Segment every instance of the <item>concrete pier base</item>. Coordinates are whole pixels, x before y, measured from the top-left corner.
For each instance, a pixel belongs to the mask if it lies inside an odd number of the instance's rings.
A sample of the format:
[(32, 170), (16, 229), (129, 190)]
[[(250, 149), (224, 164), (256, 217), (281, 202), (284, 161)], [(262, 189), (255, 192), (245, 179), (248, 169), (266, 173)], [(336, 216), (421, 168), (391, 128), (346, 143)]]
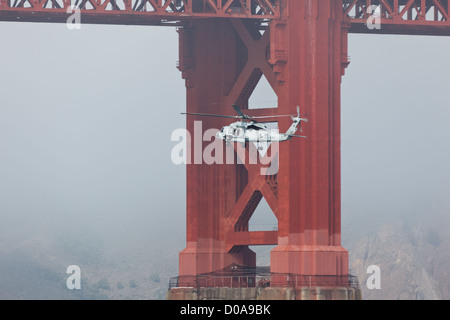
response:
[(306, 287), (302, 288), (278, 287), (267, 287), (263, 288), (258, 288), (172, 288), (167, 293), (167, 299), (170, 300), (362, 300), (360, 288), (332, 287)]

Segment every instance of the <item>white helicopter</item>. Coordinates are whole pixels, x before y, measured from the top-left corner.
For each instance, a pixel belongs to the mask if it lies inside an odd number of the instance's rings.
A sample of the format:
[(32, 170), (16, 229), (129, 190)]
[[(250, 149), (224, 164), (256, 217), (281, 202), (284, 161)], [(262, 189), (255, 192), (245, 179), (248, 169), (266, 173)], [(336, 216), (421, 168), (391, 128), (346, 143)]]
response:
[[(240, 119), (240, 120), (222, 128), (221, 130), (216, 133), (216, 138), (224, 140), (228, 146), (230, 142), (236, 142), (241, 143), (244, 147), (247, 142), (252, 142), (257, 144), (275, 142), (281, 142), (290, 140), (294, 137), (306, 138), (306, 136), (297, 135), (293, 134), (298, 130), (299, 126), (302, 133), (301, 122), (307, 122), (308, 120), (300, 117), (300, 108), (297, 106), (297, 116), (289, 115), (252, 117), (244, 114), (238, 106), (233, 105), (234, 110), (238, 113), (238, 116), (231, 116), (210, 114), (198, 113), (181, 113), (187, 115), (203, 116)], [(279, 133), (278, 130), (272, 130), (262, 123), (255, 119), (274, 118), (278, 117), (292, 117), (293, 123), (285, 133)]]

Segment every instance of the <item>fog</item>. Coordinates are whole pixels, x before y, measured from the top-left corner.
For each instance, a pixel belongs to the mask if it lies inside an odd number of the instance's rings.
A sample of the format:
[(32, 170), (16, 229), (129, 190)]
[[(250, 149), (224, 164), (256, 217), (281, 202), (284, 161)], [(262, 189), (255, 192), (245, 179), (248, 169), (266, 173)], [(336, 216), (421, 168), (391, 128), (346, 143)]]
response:
[[(53, 263), (60, 265), (62, 284), (66, 276), (64, 266), (79, 264), (87, 278), (102, 279), (102, 267), (112, 274), (114, 269), (139, 276), (146, 271), (150, 275), (160, 270), (165, 271), (164, 278), (177, 274), (178, 252), (184, 248), (185, 230), (185, 167), (172, 164), (170, 157), (174, 143), (170, 141), (171, 131), (184, 127), (185, 119), (179, 114), (185, 110), (185, 86), (176, 65), (179, 55), (176, 29), (163, 27), (103, 26), (83, 25), (81, 30), (69, 30), (63, 24), (0, 23), (1, 46), (0, 67), (0, 248), (0, 298), (59, 298), (53, 292), (43, 293), (42, 281), (31, 275), (32, 270), (24, 269), (29, 276), (26, 283), (6, 283), (10, 275), (19, 276), (17, 265), (31, 263), (47, 268)], [(450, 66), (447, 62), (450, 49), (450, 38), (397, 36), (351, 35), (348, 43), (351, 62), (342, 83), (342, 216), (344, 245), (350, 242), (351, 237), (369, 232), (395, 216), (417, 217), (424, 210), (438, 213), (450, 208), (450, 137), (448, 92), (450, 83)], [(91, 245), (89, 254), (78, 251), (86, 242)], [(167, 284), (167, 278), (161, 279), (159, 298)], [(90, 270), (91, 259), (96, 261), (96, 270)], [(117, 298), (144, 297), (129, 294)]]
[(358, 221), (379, 216), (389, 220), (394, 215), (411, 216), (426, 209), (439, 211), (450, 208), (450, 125), (450, 104), (446, 93), (450, 87), (449, 66), (444, 63), (450, 51), (450, 39), (445, 37), (350, 35), (349, 48), (351, 63), (343, 80), (342, 99), (342, 200), (343, 224), (354, 224), (354, 219)]

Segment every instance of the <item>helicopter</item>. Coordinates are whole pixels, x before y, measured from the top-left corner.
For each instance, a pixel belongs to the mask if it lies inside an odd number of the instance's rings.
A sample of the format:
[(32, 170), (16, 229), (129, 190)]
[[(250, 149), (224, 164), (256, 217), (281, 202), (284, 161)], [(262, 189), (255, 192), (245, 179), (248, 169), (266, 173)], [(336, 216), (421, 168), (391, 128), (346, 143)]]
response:
[[(306, 122), (309, 120), (300, 117), (300, 107), (297, 107), (297, 115), (262, 116), (252, 117), (244, 114), (237, 105), (232, 105), (238, 116), (231, 116), (200, 113), (181, 113), (187, 115), (215, 117), (238, 119), (239, 120), (224, 127), (216, 133), (216, 138), (225, 141), (227, 146), (232, 142), (241, 143), (244, 147), (247, 142), (252, 142), (257, 144), (275, 142), (282, 142), (290, 140), (294, 137), (307, 138), (306, 136), (298, 135), (293, 134), (298, 130), (299, 126), (302, 133), (301, 122)], [(257, 119), (277, 118), (278, 117), (292, 117), (293, 123), (285, 133), (280, 133), (276, 130), (271, 130), (264, 124), (258, 121)]]

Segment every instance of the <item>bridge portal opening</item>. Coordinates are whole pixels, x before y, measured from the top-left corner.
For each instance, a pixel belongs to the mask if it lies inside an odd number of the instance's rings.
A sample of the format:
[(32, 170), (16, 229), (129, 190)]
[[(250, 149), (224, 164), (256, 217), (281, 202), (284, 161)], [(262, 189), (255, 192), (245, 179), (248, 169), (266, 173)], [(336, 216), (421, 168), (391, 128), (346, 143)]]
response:
[(248, 109), (261, 109), (278, 108), (278, 97), (270, 84), (264, 74), (262, 74), (261, 78), (257, 84), (248, 101)]

